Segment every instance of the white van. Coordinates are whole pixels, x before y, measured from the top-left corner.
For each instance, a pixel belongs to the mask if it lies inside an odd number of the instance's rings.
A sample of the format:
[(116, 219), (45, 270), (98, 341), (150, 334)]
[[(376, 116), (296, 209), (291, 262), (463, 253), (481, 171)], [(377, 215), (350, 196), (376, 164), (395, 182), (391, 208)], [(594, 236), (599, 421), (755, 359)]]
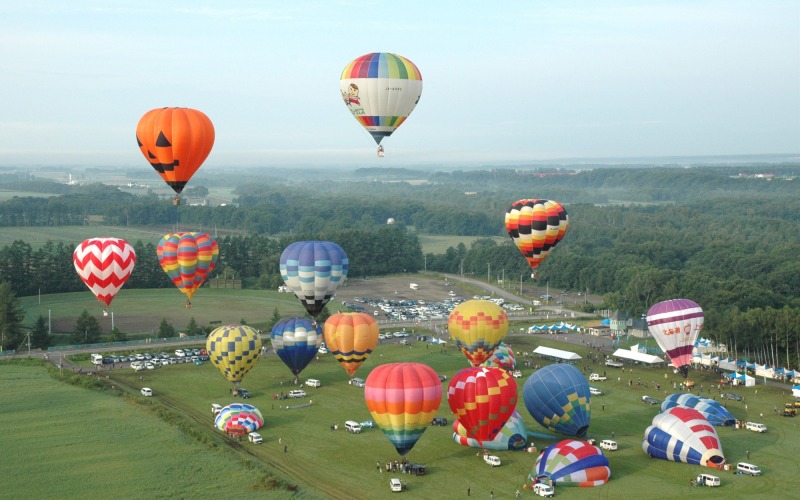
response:
[(306, 386), (314, 387), (317, 388), (321, 386), (321, 382), (317, 379), (307, 379), (305, 383)]
[(401, 481), (397, 478), (391, 478), (390, 481), (390, 487), (391, 491), (396, 492), (401, 492), (402, 490), (402, 485)]
[(536, 483), (533, 488), (533, 493), (538, 496), (547, 497), (554, 497), (554, 490), (553, 486), (543, 483)]
[(94, 353), (96, 354), (91, 354), (91, 360), (92, 364), (97, 365), (102, 365), (103, 363), (103, 356), (100, 354), (98, 354)]
[(615, 451), (618, 449), (618, 445), (616, 441), (610, 440), (602, 440), (600, 443), (600, 448), (610, 451)]
[(216, 403), (212, 403), (211, 406), (211, 410), (213, 415), (216, 415), (221, 412), (222, 408), (222, 406)]
[(746, 429), (756, 432), (762, 433), (767, 432), (767, 428), (764, 424), (760, 423), (752, 422), (747, 422), (746, 425)]
[(499, 457), (492, 455), (484, 455), (484, 458), (483, 456), (485, 462), (493, 467), (499, 466), (501, 465), (501, 461)]
[(260, 444), (264, 441), (262, 437), (259, 433), (255, 432), (251, 432), (248, 436), (249, 441), (254, 444)]
[(151, 388), (148, 388), (146, 387), (141, 389), (141, 394), (144, 396), (152, 396), (153, 393)]
[(702, 473), (697, 476), (696, 481), (699, 486), (707, 486), (711, 487), (720, 486), (720, 478), (716, 476), (709, 474)]
[(358, 422), (352, 421), (346, 421), (345, 424), (345, 428), (348, 432), (353, 433), (360, 433), (362, 429), (362, 427)]
[(741, 462), (737, 464), (737, 471), (746, 474), (753, 476), (757, 476), (761, 475), (761, 471), (759, 467), (755, 465)]

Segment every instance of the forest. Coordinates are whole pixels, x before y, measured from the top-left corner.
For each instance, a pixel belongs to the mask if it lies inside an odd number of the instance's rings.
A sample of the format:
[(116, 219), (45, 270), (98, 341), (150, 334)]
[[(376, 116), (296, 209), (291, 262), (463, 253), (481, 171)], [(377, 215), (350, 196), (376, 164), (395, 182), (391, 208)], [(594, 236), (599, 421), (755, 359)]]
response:
[[(220, 256), (215, 274), (234, 273), (248, 288), (273, 288), (282, 283), (277, 262), (283, 248), (294, 240), (315, 239), (337, 241), (349, 255), (351, 275), (375, 275), (427, 271), (471, 274), (482, 278), (489, 269), (497, 275), (529, 280), (530, 270), (510, 238), (501, 243), (494, 237), (506, 235), (503, 222), (505, 209), (516, 199), (539, 197), (558, 200), (566, 207), (571, 221), (567, 234), (539, 271), (539, 280), (558, 287), (603, 294), (604, 308), (623, 311), (637, 318), (657, 301), (686, 296), (702, 305), (706, 315), (704, 334), (725, 342), (740, 353), (758, 353), (764, 362), (798, 364), (800, 344), (800, 164), (680, 167), (616, 166), (580, 170), (562, 166), (550, 167), (428, 171), (409, 169), (371, 169), (319, 173), (319, 182), (305, 182), (297, 173), (244, 171), (237, 176), (203, 176), (191, 182), (200, 195), (225, 185), (234, 188), (235, 202), (224, 206), (173, 206), (154, 192), (137, 195), (100, 182), (69, 186), (14, 171), (0, 172), (0, 190), (48, 194), (52, 196), (19, 196), (0, 203), (0, 227), (84, 225), (89, 219), (102, 220), (103, 225), (171, 227), (178, 220), (183, 226), (224, 228), (237, 234), (219, 238)], [(16, 296), (34, 295), (41, 288), (51, 293), (84, 290), (70, 263), (75, 243), (50, 242), (38, 248), (20, 240), (0, 249), (0, 281), (10, 284)], [(131, 241), (138, 256), (136, 271), (126, 286), (138, 288), (172, 287), (157, 261), (154, 242)], [(417, 235), (480, 236), (471, 246), (458, 245), (441, 254), (423, 254)]]

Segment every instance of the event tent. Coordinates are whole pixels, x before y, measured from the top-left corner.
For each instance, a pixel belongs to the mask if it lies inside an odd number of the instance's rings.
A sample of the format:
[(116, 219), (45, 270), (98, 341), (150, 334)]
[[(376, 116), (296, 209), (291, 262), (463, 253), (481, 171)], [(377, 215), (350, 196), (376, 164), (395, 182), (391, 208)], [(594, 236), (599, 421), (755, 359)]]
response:
[(544, 357), (554, 358), (555, 359), (568, 362), (576, 362), (581, 359), (581, 356), (576, 353), (542, 346), (538, 346), (533, 352), (534, 354), (538, 354)]
[(631, 361), (634, 361), (647, 364), (653, 364), (664, 363), (663, 359), (657, 356), (646, 354), (631, 350), (619, 348), (615, 351), (612, 356)]

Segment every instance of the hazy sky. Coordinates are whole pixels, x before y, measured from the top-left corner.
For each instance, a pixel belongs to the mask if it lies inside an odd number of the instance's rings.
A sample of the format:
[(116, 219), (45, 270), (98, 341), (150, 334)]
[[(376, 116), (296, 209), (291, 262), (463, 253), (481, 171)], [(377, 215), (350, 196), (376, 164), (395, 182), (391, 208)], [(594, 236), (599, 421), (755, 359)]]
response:
[[(560, 158), (793, 153), (800, 151), (800, 8), (798, 0), (542, 1), (298, 1), (0, 0), (0, 166), (45, 164), (147, 166), (135, 143), (135, 125), (146, 110), (169, 105), (204, 110), (216, 126), (216, 144), (205, 165), (213, 168), (231, 165), (351, 164), (355, 166), (391, 166), (428, 162), (543, 160)], [(357, 56), (376, 51), (393, 52), (413, 60), (423, 75), (422, 99), (408, 120), (384, 142), (386, 158), (376, 159), (374, 142), (349, 113), (340, 96), (338, 79), (344, 66)]]

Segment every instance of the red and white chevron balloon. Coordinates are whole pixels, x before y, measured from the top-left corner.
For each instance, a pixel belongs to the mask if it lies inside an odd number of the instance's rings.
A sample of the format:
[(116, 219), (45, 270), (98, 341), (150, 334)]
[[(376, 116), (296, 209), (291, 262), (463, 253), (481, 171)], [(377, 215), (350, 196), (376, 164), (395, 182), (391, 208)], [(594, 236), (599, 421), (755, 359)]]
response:
[(123, 239), (115, 238), (91, 238), (82, 242), (75, 250), (73, 254), (73, 262), (78, 275), (100, 301), (109, 306), (114, 297), (130, 276), (136, 261), (136, 255), (131, 245)]

